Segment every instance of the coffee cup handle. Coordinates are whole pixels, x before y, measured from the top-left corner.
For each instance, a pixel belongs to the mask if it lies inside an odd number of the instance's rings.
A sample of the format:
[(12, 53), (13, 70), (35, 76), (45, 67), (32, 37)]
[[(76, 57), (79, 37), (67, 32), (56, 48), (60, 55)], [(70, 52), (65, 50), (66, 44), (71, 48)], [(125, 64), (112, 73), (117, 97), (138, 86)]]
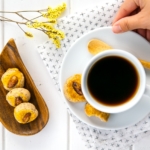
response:
[(145, 90), (144, 95), (146, 95), (150, 97), (150, 85), (146, 85), (146, 86)]

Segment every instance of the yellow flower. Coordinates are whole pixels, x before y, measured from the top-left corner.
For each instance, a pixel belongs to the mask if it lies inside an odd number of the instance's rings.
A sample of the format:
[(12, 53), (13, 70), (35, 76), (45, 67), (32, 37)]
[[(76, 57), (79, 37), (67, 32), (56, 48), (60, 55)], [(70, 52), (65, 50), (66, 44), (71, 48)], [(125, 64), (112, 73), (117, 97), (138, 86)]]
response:
[(33, 28), (37, 29), (40, 28), (44, 28), (48, 30), (50, 30), (54, 28), (53, 26), (54, 25), (48, 22), (47, 23), (43, 22), (33, 21), (35, 22), (27, 22), (26, 24), (29, 28)]
[(49, 23), (57, 24), (55, 23), (57, 22), (56, 19), (49, 19)]
[(32, 38), (34, 36), (29, 32), (25, 32), (25, 35), (28, 37)]
[[(50, 7), (48, 7), (47, 12), (43, 13), (42, 16), (43, 17), (47, 19), (47, 21), (44, 21), (32, 20), (26, 23), (26, 25), (27, 27), (37, 29), (44, 32), (50, 39), (52, 39), (53, 42), (57, 48), (60, 48), (60, 42), (63, 38), (64, 40), (65, 34), (63, 32), (57, 29), (56, 30), (54, 25), (56, 24), (57, 20), (56, 20), (66, 8), (66, 4), (64, 2), (62, 5), (58, 6), (55, 8), (54, 9)], [(31, 34), (27, 32), (25, 34), (30, 37), (32, 37), (32, 34)]]
[(54, 26), (48, 23), (43, 23), (42, 26), (43, 28), (49, 30), (53, 30), (54, 27), (52, 27)]
[(60, 48), (61, 44), (60, 45), (60, 40), (58, 38), (54, 38), (56, 39), (53, 39), (53, 43), (55, 44), (56, 48)]
[(58, 6), (57, 7), (53, 9), (50, 7), (49, 6), (46, 13), (43, 13), (43, 17), (51, 19), (57, 19), (66, 8), (66, 4), (64, 2), (62, 5)]
[(30, 28), (39, 28), (44, 24), (42, 22), (38, 22), (37, 20), (32, 22), (27, 22), (26, 25)]
[(44, 32), (51, 38), (53, 38), (57, 37), (61, 40), (64, 39), (65, 35), (62, 31), (54, 29)]

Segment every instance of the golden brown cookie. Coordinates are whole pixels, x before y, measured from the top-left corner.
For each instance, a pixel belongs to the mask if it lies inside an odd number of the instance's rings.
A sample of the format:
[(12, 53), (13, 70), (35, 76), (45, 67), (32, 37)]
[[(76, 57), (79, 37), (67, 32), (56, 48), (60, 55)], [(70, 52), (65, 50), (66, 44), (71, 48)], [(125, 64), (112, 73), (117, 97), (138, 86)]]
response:
[(86, 101), (84, 96), (82, 92), (81, 85), (81, 74), (76, 74), (68, 78), (64, 86), (64, 92), (65, 96), (69, 101), (77, 103), (75, 102), (82, 102)]
[(143, 66), (144, 67), (148, 69), (150, 69), (150, 62), (143, 60), (140, 59), (140, 61)]
[(30, 103), (26, 102), (27, 103), (22, 103), (15, 107), (14, 112), (14, 116), (16, 120), (20, 123), (25, 124), (30, 122), (36, 119), (38, 115), (38, 112), (34, 105)]
[(100, 111), (96, 109), (88, 103), (86, 103), (85, 106), (84, 110), (85, 110), (86, 115), (90, 117), (93, 116), (98, 117), (101, 121), (106, 122), (107, 122), (110, 115), (111, 114)]
[(88, 50), (91, 54), (95, 55), (100, 52), (110, 49), (112, 49), (112, 47), (104, 42), (98, 39), (92, 39), (88, 44)]
[(24, 87), (24, 76), (22, 72), (20, 72), (18, 68), (8, 68), (10, 69), (6, 69), (8, 70), (2, 75), (1, 80), (5, 89), (9, 91), (13, 89), (14, 88), (20, 88)]
[(6, 99), (10, 105), (14, 107), (20, 104), (20, 103), (27, 102), (29, 101), (31, 96), (30, 93), (27, 89), (23, 88), (16, 88), (14, 89), (13, 89), (7, 93), (6, 98)]

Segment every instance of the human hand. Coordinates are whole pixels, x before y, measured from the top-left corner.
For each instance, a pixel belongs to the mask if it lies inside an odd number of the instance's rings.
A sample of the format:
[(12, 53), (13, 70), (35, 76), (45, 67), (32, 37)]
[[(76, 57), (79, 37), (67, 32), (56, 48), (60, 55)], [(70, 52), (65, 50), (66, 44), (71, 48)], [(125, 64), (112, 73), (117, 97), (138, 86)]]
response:
[(125, 1), (120, 8), (115, 17), (113, 21), (113, 28), (112, 28), (114, 33), (120, 33), (125, 32), (130, 30), (134, 30), (136, 31), (145, 38), (149, 41), (150, 41), (150, 0), (125, 0)]

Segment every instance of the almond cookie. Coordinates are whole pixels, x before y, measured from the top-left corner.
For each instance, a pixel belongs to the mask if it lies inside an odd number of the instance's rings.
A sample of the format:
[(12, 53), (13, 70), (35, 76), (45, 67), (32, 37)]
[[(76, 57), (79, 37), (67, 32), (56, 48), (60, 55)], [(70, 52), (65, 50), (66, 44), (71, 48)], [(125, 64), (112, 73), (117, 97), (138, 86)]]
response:
[(20, 123), (25, 124), (30, 122), (36, 119), (38, 115), (38, 112), (34, 105), (30, 103), (26, 102), (27, 103), (22, 103), (15, 107), (14, 112), (14, 116), (16, 120)]
[(150, 62), (143, 60), (140, 59), (141, 64), (145, 67), (144, 68), (150, 69)]
[(27, 89), (23, 88), (16, 88), (14, 89), (13, 89), (7, 93), (6, 98), (6, 99), (10, 105), (14, 107), (20, 104), (20, 103), (27, 102), (29, 101), (31, 96), (30, 93)]
[(64, 86), (64, 92), (65, 96), (67, 99), (68, 100), (75, 103), (78, 102), (82, 102), (86, 101), (84, 96), (82, 92), (81, 85), (81, 74), (76, 74), (68, 78)]
[(13, 89), (14, 88), (20, 88), (24, 87), (24, 76), (22, 72), (20, 72), (18, 68), (8, 68), (10, 69), (6, 69), (8, 70), (2, 75), (1, 80), (5, 89), (9, 91)]
[(84, 109), (87, 116), (91, 117), (92, 116), (98, 117), (101, 121), (106, 122), (107, 122), (110, 115), (111, 114), (100, 111), (96, 109), (88, 103), (85, 104), (85, 109)]
[(100, 52), (104, 51), (105, 50), (112, 49), (112, 47), (104, 42), (98, 39), (95, 39), (91, 40), (88, 44), (88, 50), (91, 54), (95, 55), (99, 53)]

